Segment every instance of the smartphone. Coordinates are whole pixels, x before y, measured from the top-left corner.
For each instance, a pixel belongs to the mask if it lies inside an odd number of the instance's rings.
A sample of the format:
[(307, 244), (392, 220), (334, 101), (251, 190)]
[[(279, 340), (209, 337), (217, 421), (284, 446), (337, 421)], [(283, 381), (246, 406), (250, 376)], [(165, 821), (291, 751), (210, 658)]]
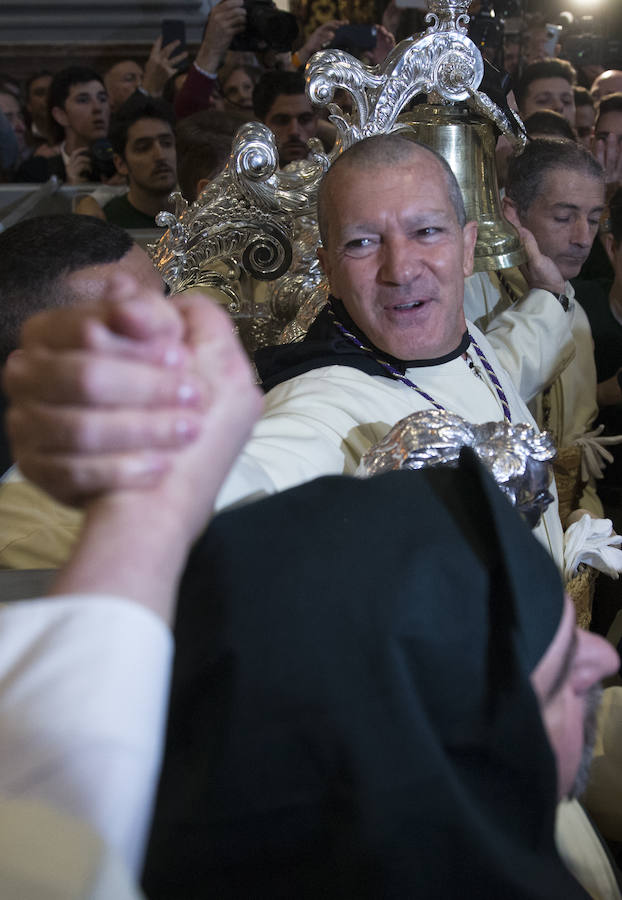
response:
[(547, 39), (543, 46), (544, 51), (548, 57), (555, 57), (555, 50), (556, 46), (559, 41), (561, 30), (562, 32), (562, 27), (557, 25), (547, 23), (546, 26)]
[(355, 24), (340, 26), (337, 30), (332, 41), (329, 46), (334, 49), (342, 49), (371, 50), (376, 46), (377, 30), (376, 26), (363, 24)]
[(174, 56), (187, 50), (186, 43), (186, 29), (185, 22), (180, 19), (166, 19), (161, 21), (161, 27), (162, 47), (166, 47), (169, 44), (175, 41), (180, 41), (179, 46), (175, 49)]

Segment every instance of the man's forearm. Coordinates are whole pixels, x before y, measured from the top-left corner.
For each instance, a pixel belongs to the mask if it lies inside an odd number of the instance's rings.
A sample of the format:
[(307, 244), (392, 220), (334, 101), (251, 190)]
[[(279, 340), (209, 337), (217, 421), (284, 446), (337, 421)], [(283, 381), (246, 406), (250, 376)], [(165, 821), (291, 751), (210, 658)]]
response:
[(186, 531), (173, 522), (162, 509), (143, 498), (139, 492), (114, 494), (97, 501), (89, 507), (80, 539), (72, 557), (53, 584), (51, 594), (91, 593), (116, 595), (126, 597), (153, 611), (168, 623), (172, 622), (177, 586), (189, 547)]

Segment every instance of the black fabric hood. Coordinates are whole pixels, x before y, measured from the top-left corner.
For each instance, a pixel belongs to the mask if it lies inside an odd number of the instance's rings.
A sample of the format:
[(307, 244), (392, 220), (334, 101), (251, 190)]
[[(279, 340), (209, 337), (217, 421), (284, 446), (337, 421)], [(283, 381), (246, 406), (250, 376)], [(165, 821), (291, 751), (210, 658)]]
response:
[(253, 899), (260, 900), (386, 900), (466, 898), (516, 900), (571, 900), (587, 896), (559, 860), (553, 838), (557, 785), (555, 765), (529, 675), (555, 636), (563, 610), (563, 590), (556, 566), (471, 453), (464, 452), (459, 467), (393, 472), (366, 480), (329, 476), (217, 516), (195, 547), (182, 584), (175, 634), (176, 650), (166, 751), (144, 881), (146, 895), (154, 900)]

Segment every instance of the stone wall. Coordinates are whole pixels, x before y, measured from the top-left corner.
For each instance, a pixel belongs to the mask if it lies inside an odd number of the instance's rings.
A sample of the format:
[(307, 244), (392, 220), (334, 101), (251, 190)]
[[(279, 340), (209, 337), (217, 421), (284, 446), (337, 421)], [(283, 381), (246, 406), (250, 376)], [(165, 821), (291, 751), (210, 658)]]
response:
[(70, 64), (86, 64), (101, 69), (106, 63), (129, 57), (144, 62), (154, 41), (160, 32), (162, 19), (175, 18), (185, 20), (189, 49), (197, 48), (212, 0), (143, 0), (139, 3), (128, 0), (22, 0), (0, 0), (0, 70), (23, 80), (38, 70), (47, 69), (53, 72)]
[(211, 5), (211, 0), (143, 0), (136, 2), (129, 0), (3, 0), (0, 4), (0, 34), (3, 43), (43, 43), (68, 42), (152, 42), (159, 32), (161, 19), (174, 18), (183, 19), (186, 23), (189, 40), (199, 40), (204, 22)]

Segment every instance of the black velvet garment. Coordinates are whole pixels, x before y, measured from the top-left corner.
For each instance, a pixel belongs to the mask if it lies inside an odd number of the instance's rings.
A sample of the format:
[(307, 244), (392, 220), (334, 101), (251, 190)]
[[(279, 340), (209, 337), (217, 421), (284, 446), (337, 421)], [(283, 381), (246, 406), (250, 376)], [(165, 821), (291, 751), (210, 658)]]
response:
[(408, 368), (440, 365), (464, 353), (470, 344), (469, 334), (465, 332), (459, 346), (452, 352), (441, 358), (417, 360), (401, 360), (375, 347), (349, 316), (341, 300), (331, 297), (329, 301), (338, 319), (345, 328), (356, 336), (363, 345), (369, 347), (373, 352), (367, 353), (359, 348), (340, 333), (329, 313), (328, 305), (321, 310), (302, 341), (298, 342), (259, 349), (255, 354), (255, 362), (264, 391), (268, 391), (277, 385), (289, 379), (315, 369), (335, 365), (350, 366), (371, 375), (391, 376), (375, 357), (379, 357), (389, 363), (403, 375)]
[(217, 517), (194, 550), (183, 582), (176, 631), (176, 656), (166, 754), (143, 884), (150, 900), (206, 898), (496, 898), (571, 898), (587, 896), (559, 861), (553, 837), (556, 790), (555, 763), (528, 678), (556, 633), (562, 615), (562, 587), (554, 564), (473, 457), (466, 453), (458, 470), (399, 471), (368, 480), (329, 476)]

